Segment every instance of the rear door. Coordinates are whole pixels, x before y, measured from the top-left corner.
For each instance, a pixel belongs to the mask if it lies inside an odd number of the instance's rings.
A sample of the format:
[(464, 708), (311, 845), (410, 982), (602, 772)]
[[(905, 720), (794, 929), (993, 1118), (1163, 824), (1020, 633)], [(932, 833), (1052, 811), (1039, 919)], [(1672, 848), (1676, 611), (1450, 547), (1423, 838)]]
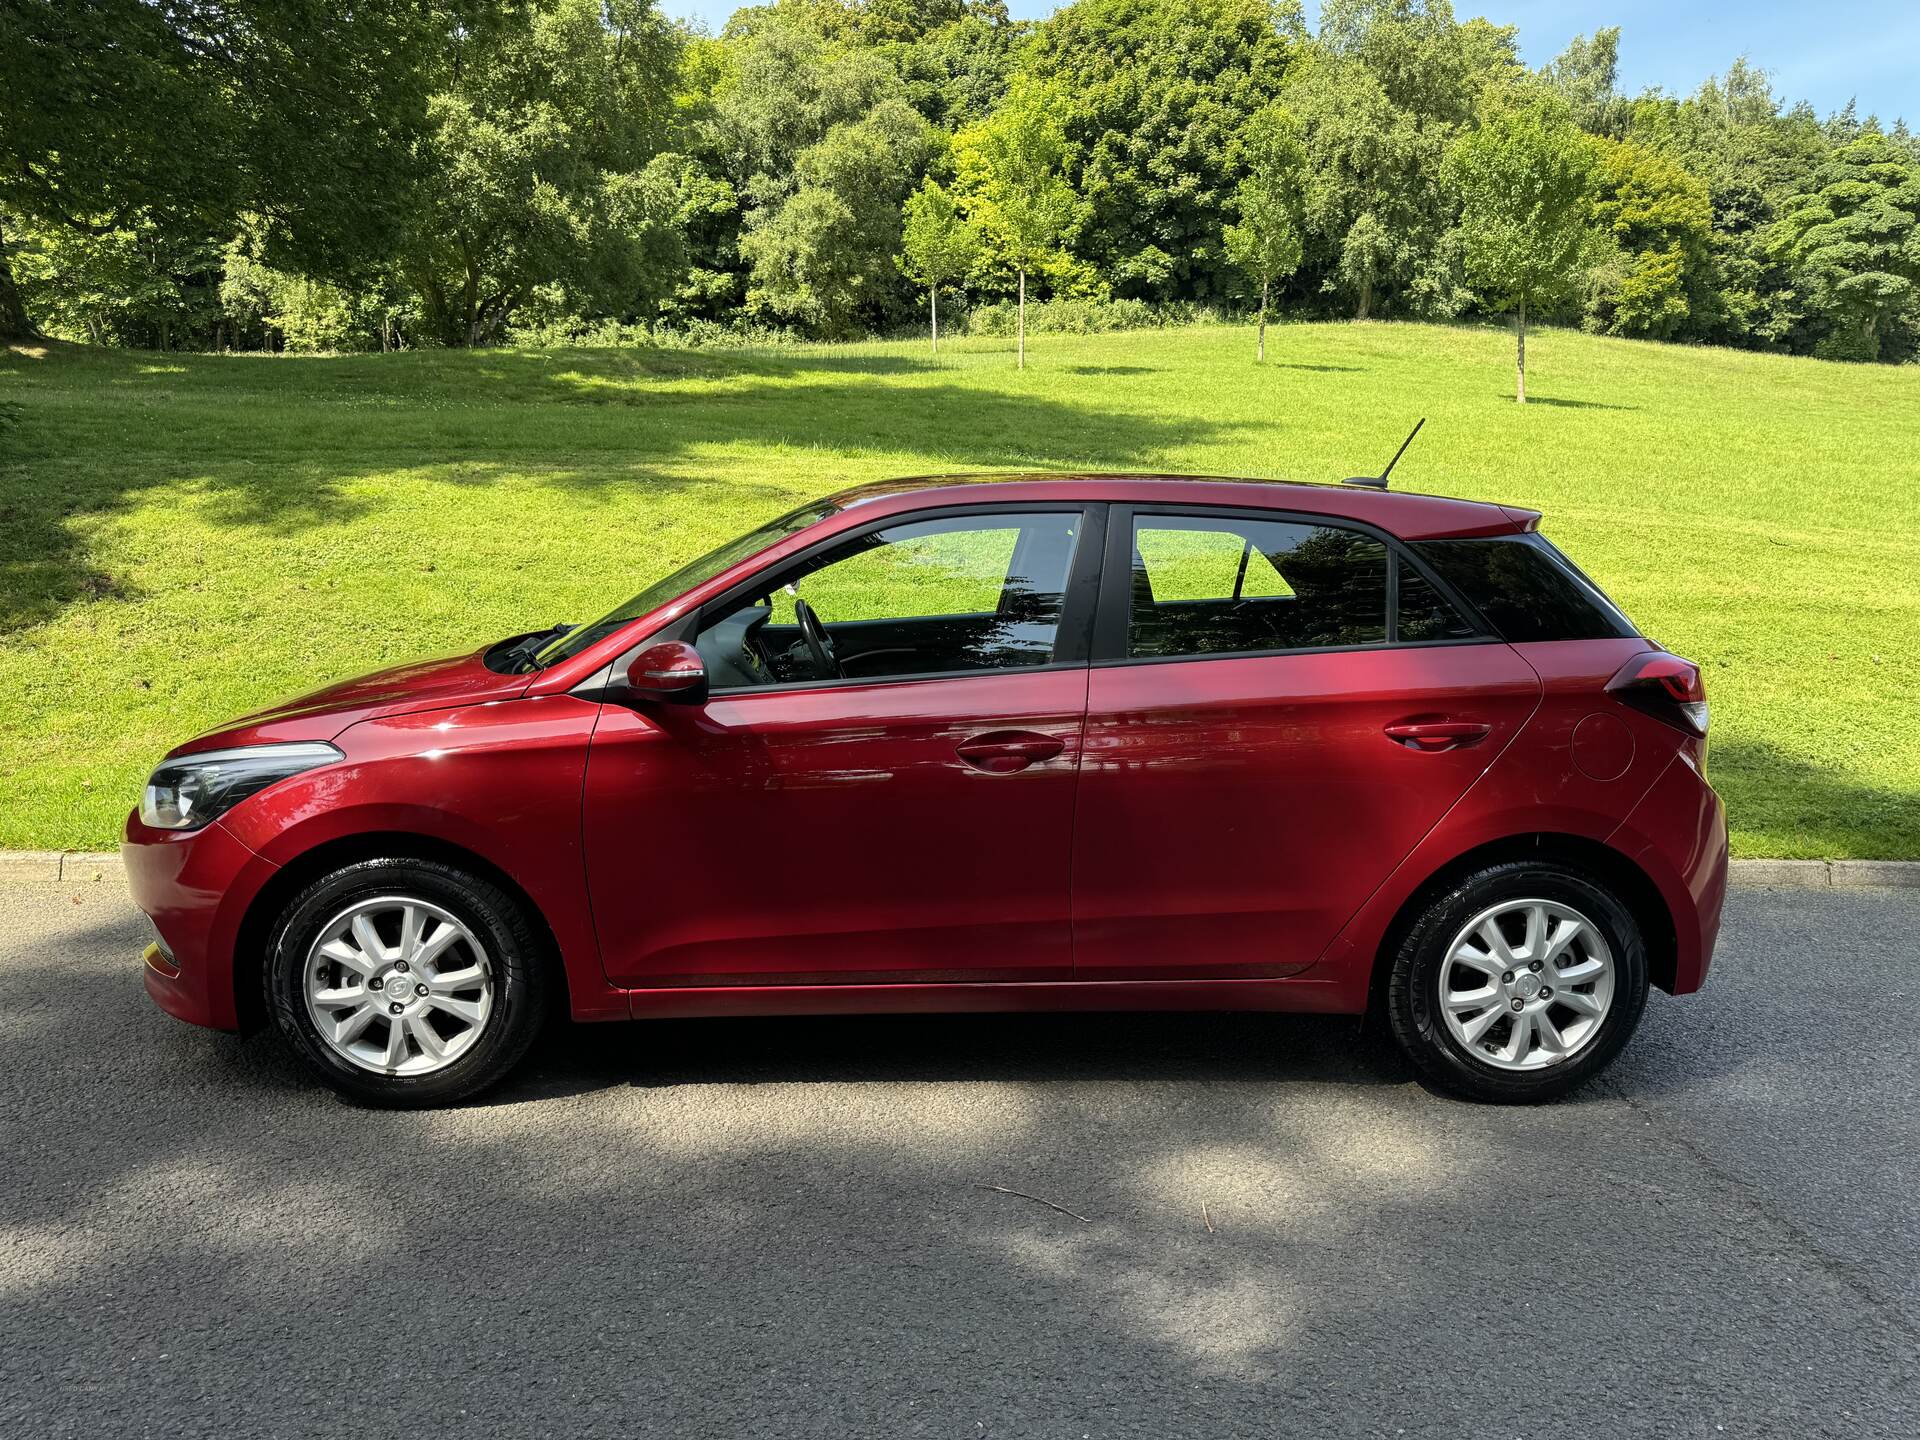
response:
[(1482, 633), (1449, 601), (1431, 573), (1378, 531), (1318, 517), (1209, 509), (1113, 506), (1090, 677), (1073, 868), (1076, 978), (1238, 978), (1287, 975), (1312, 963), (1348, 918), (1510, 741), (1537, 705), (1541, 684), (1510, 646)]

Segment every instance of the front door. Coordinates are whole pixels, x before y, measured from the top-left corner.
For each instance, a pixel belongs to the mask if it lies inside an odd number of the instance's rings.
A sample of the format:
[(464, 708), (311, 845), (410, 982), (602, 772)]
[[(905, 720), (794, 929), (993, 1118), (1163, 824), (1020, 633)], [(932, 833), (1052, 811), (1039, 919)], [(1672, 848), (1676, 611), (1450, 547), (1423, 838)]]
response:
[(786, 565), (703, 611), (694, 641), (706, 662), (713, 692), (702, 706), (605, 707), (590, 751), (584, 809), (586, 857), (594, 915), (610, 980), (623, 987), (1066, 979), (1072, 974), (1069, 883), (1074, 797), (1085, 705), (1084, 623), (1062, 623), (1084, 520), (1078, 510), (952, 514), (892, 523)]
[(1354, 911), (1496, 757), (1539, 703), (1535, 672), (1506, 644), (1480, 638), (1421, 571), (1374, 532), (1316, 521), (1202, 511), (1129, 513), (1115, 507), (1090, 687), (1074, 867), (1077, 978), (1272, 978), (1310, 966)]

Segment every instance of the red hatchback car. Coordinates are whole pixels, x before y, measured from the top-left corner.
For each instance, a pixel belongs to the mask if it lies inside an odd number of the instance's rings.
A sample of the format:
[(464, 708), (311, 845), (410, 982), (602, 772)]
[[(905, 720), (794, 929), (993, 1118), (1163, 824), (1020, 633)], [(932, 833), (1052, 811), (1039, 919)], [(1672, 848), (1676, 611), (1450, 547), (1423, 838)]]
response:
[(1172, 477), (1040, 475), (927, 479), (866, 486), (796, 510), (665, 577), (602, 618), (339, 684), (198, 737), (156, 768), (123, 845), (134, 896), (158, 932), (145, 957), (148, 990), (174, 1016), (229, 1030), (271, 1023), (334, 1089), (371, 1104), (427, 1105), (467, 1096), (509, 1071), (555, 1006), (579, 1020), (808, 1012), (1231, 1009), (1382, 1013), (1422, 1072), (1454, 1091), (1489, 1100), (1535, 1101), (1568, 1091), (1606, 1067), (1636, 1027), (1649, 983), (1679, 995), (1701, 986), (1716, 937), (1726, 876), (1724, 811), (1704, 775), (1707, 711), (1698, 668), (1648, 641), (1518, 508), (1364, 488)]

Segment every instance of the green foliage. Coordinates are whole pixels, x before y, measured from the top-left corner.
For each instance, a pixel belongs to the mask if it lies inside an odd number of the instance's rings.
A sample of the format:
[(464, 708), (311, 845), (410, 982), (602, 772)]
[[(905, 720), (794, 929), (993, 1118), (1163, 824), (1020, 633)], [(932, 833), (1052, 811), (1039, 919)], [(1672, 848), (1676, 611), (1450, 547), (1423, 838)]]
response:
[(1711, 266), (1712, 215), (1707, 186), (1668, 156), (1632, 143), (1598, 141), (1598, 190), (1594, 205), (1595, 220), (1613, 248), (1593, 274), (1585, 307), (1588, 327), (1611, 334), (1671, 338), (1714, 303)]
[(954, 140), (956, 187), (964, 197), (969, 217), (979, 226), (988, 247), (1013, 268), (1024, 273), (1056, 252), (1077, 208), (1077, 195), (1062, 173), (1068, 152), (1064, 133), (1045, 93), (1031, 85), (1017, 89), (991, 119), (960, 133)]
[[(1026, 308), (1026, 328), (1034, 333), (1083, 335), (1221, 323), (1219, 312), (1191, 302), (1174, 302), (1158, 305), (1136, 299), (1068, 298), (1029, 302)], [(965, 332), (970, 335), (1012, 338), (1016, 335), (1020, 318), (1015, 305), (1007, 300), (974, 307), (966, 316)]]
[(484, 7), (416, 0), (364, 0), (351, 6), (317, 5), (298, 0), (179, 0), (163, 5), (111, 0), (12, 0), (0, 10), (0, 208), (93, 236), (144, 224), (205, 240), (252, 212), (276, 261), (342, 279), (391, 255), (401, 237), (406, 197), (419, 177), (410, 160), (424, 121), (429, 76), (449, 30), (491, 28)]
[(1565, 102), (1573, 122), (1592, 135), (1616, 138), (1623, 134), (1629, 119), (1629, 103), (1616, 91), (1620, 26), (1598, 28), (1590, 37), (1578, 35), (1542, 74)]
[(1867, 133), (1845, 144), (1832, 154), (1816, 177), (1816, 188), (1793, 199), (1775, 228), (1771, 243), (1775, 253), (1792, 261), (1812, 286), (1814, 297), (1834, 320), (1834, 334), (1825, 351), (1831, 358), (1879, 359), (1886, 336), (1900, 318), (1913, 313), (1920, 298), (1920, 168), (1910, 152), (1882, 134)]
[(1308, 258), (1318, 268), (1324, 289), (1345, 294), (1361, 319), (1381, 310), (1437, 316), (1457, 314), (1471, 299), (1460, 282), (1458, 249), (1451, 235), (1456, 203), (1441, 179), (1446, 145), (1469, 124), (1479, 95), (1490, 86), (1506, 83), (1517, 69), (1512, 32), (1483, 25), (1456, 26), (1446, 0), (1332, 0), (1323, 9), (1318, 43), (1288, 77), (1284, 98), (1304, 124), (1309, 167), (1305, 211), (1310, 243)]
[(1463, 135), (1447, 153), (1444, 175), (1461, 202), (1460, 233), (1466, 276), (1487, 301), (1501, 309), (1549, 303), (1571, 290), (1593, 238), (1589, 207), (1596, 174), (1592, 144), (1557, 108), (1540, 100), (1521, 97), (1495, 104), (1478, 128)]
[(1247, 172), (1234, 192), (1239, 221), (1224, 228), (1225, 248), (1230, 259), (1261, 292), (1263, 313), (1270, 284), (1293, 273), (1301, 261), (1304, 218), (1304, 185), (1307, 163), (1300, 122), (1281, 104), (1265, 106), (1251, 121), (1243, 152)]
[(796, 158), (797, 189), (775, 205), (764, 206), (752, 216), (739, 248), (753, 269), (747, 308), (804, 323), (825, 336), (845, 336), (887, 321), (899, 296), (899, 276), (893, 258), (901, 247), (901, 205), (934, 148), (934, 132), (903, 99), (887, 98), (857, 121), (840, 123)]
[[(1608, 333), (1900, 360), (1920, 346), (1895, 169), (1920, 164), (1920, 142), (1902, 124), (1781, 106), (1762, 73), (1742, 60), (1686, 98), (1619, 93), (1617, 27), (1579, 37), (1536, 75), (1521, 65), (1515, 29), (1456, 17), (1448, 0), (1325, 0), (1310, 36), (1298, 0), (1075, 0), (1042, 21), (1011, 21), (1003, 0), (781, 0), (737, 10), (717, 37), (666, 22), (652, 0), (169, 0), (14, 0), (0, 7), (0, 336), (35, 333), (168, 348), (392, 348), (493, 343), (507, 334), (740, 333), (745, 328), (837, 337), (899, 328), (915, 306), (901, 205), (931, 176), (981, 241), (965, 282), (974, 294), (1212, 304), (1258, 289), (1304, 311), (1441, 319), (1495, 306), (1484, 217), (1466, 226), (1445, 158), (1489, 116), (1546, 105), (1596, 143), (1595, 254), (1571, 264), (1584, 288), (1527, 303)], [(1263, 117), (1278, 102), (1300, 123), (1297, 205), (1254, 175)], [(1878, 159), (1841, 159), (1864, 143)]]
[(937, 182), (929, 179), (905, 202), (902, 265), (905, 274), (921, 285), (935, 290), (965, 276), (977, 262), (980, 249), (980, 233), (969, 223), (948, 191)]
[(402, 265), (421, 295), (427, 324), (442, 340), (473, 345), (498, 337), (513, 312), (542, 283), (560, 283), (586, 308), (629, 303), (670, 289), (674, 274), (656, 264), (679, 216), (673, 174), (648, 165), (664, 147), (677, 64), (677, 42), (650, 0), (543, 0), (525, 27), (484, 29), (456, 39), (446, 87), (432, 96), (423, 151), (426, 171)]
[(1097, 270), (1116, 294), (1206, 300), (1238, 289), (1222, 244), (1223, 226), (1232, 218), (1234, 189), (1243, 172), (1234, 150), (1250, 116), (1275, 95), (1292, 57), (1306, 38), (1297, 0), (1082, 0), (1063, 9), (1037, 31), (1027, 58), (1027, 75), (1040, 86), (1038, 102), (1057, 120), (1065, 143), (1058, 165), (1081, 201), (1068, 239), (1074, 253)]

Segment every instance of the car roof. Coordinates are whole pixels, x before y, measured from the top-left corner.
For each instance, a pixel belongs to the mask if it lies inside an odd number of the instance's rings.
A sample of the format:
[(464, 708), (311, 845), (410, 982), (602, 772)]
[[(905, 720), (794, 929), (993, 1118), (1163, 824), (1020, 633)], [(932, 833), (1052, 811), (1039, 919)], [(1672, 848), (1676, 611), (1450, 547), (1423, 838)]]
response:
[(1015, 473), (966, 473), (895, 478), (856, 486), (830, 497), (825, 503), (869, 516), (953, 505), (1095, 501), (1149, 505), (1170, 504), (1274, 510), (1357, 520), (1409, 540), (1509, 535), (1536, 528), (1539, 512), (1495, 503), (1357, 486), (1269, 479), (1156, 473), (1019, 472)]

